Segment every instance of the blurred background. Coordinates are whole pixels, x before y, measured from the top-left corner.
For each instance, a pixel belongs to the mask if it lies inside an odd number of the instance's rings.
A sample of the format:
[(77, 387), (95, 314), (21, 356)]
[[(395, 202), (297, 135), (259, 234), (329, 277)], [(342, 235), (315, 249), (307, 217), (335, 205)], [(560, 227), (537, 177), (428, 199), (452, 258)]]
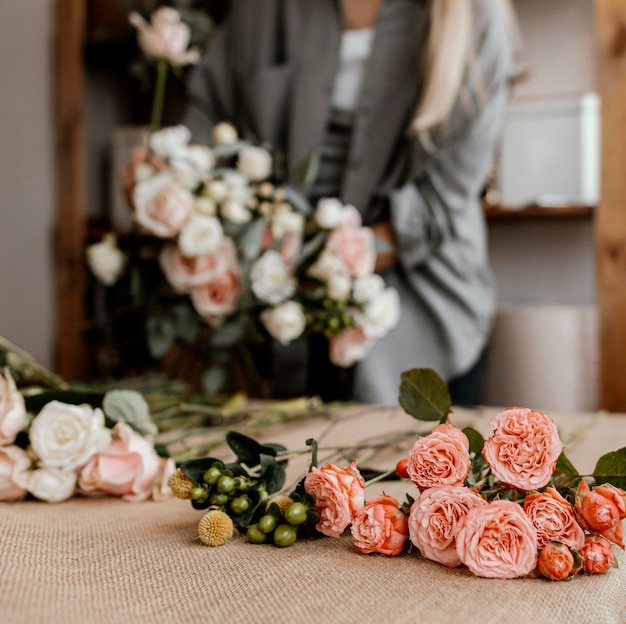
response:
[[(143, 87), (146, 77), (138, 57), (134, 32), (125, 19), (130, 10), (150, 11), (158, 2), (119, 0), (3, 0), (0, 25), (0, 137), (0, 333), (70, 379), (90, 376), (102, 365), (103, 332), (90, 322), (97, 317), (100, 294), (81, 257), (81, 249), (111, 225), (122, 231), (129, 223), (114, 173), (149, 118), (150, 91)], [(513, 90), (502, 144), (486, 196), (491, 260), (496, 276), (500, 310), (489, 349), (483, 403), (493, 405), (521, 404), (544, 410), (575, 411), (605, 407), (626, 412), (618, 393), (602, 383), (601, 359), (598, 297), (605, 285), (596, 283), (598, 249), (596, 233), (600, 182), (602, 94), (598, 86), (598, 4), (617, 5), (606, 0), (514, 0), (525, 44), (527, 76)], [(205, 39), (224, 13), (224, 1), (170, 3), (186, 13), (199, 40)], [(166, 119), (175, 119), (182, 103), (183, 78), (170, 82)]]

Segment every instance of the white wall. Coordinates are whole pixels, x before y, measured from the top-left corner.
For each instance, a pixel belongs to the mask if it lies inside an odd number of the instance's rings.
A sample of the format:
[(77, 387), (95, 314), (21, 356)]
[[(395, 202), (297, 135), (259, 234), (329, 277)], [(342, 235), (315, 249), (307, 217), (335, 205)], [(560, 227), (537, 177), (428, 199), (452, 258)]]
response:
[(0, 26), (0, 256), (0, 333), (32, 353), (48, 366), (52, 361), (54, 318), (54, 288), (52, 268), (52, 243), (55, 200), (53, 127), (53, 52), (54, 0), (2, 0)]

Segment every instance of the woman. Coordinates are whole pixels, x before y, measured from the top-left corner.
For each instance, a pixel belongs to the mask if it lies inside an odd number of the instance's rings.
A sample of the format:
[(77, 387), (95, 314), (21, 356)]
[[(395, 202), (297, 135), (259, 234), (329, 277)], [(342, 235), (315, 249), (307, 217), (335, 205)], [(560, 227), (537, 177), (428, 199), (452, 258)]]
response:
[(353, 398), (367, 402), (396, 403), (400, 372), (415, 367), (432, 367), (449, 382), (455, 403), (473, 404), (478, 386), (473, 380), (489, 335), (495, 308), (494, 290), (487, 257), (485, 224), (479, 197), (491, 164), (507, 97), (507, 82), (512, 70), (512, 46), (508, 22), (511, 14), (502, 0), (238, 0), (190, 82), (190, 105), (185, 121), (198, 141), (208, 140), (211, 123), (230, 119), (245, 136), (267, 143), (286, 155), (287, 174), (292, 183), (297, 182), (303, 167), (315, 155), (320, 161), (319, 174), (309, 192), (313, 201), (323, 196), (336, 196), (358, 208), (378, 237), (392, 243), (394, 252), (379, 254), (377, 267), (387, 282), (401, 293), (402, 315), (399, 325), (374, 347), (369, 356), (355, 368)]

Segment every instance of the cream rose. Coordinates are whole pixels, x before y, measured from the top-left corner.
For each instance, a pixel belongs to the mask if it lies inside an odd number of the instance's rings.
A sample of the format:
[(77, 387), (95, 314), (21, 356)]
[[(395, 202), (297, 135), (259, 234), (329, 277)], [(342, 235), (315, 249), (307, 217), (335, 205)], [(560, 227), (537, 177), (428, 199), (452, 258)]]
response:
[(222, 217), (236, 224), (242, 224), (251, 221), (252, 217), (250, 210), (246, 207), (245, 203), (231, 199), (227, 199), (220, 207), (220, 213)]
[(41, 500), (52, 503), (60, 502), (71, 498), (75, 492), (76, 488), (77, 475), (75, 471), (55, 467), (45, 466), (20, 475), (20, 484), (28, 490), (32, 495)]
[(23, 482), (23, 476), (28, 470), (31, 464), (31, 460), (25, 451), (17, 446), (10, 445), (0, 447), (0, 501), (11, 501), (16, 500), (26, 495), (27, 489), (19, 484)]
[(178, 244), (182, 254), (187, 257), (196, 257), (216, 252), (224, 239), (224, 232), (221, 223), (217, 218), (213, 217), (195, 214), (184, 227), (181, 232), (178, 239)]
[(339, 226), (342, 222), (342, 212), (343, 206), (340, 200), (336, 198), (322, 198), (318, 201), (315, 212), (315, 219), (321, 228), (331, 230)]
[(121, 251), (117, 245), (117, 237), (113, 234), (106, 234), (100, 242), (89, 245), (86, 249), (86, 256), (89, 267), (98, 280), (107, 286), (113, 285), (119, 278), (123, 271), (126, 260), (125, 254)]
[(56, 401), (51, 401), (45, 405), (33, 421), (29, 430), (31, 447), (43, 467), (60, 468), (66, 471), (74, 470), (84, 464), (95, 454), (107, 446), (110, 440), (110, 432), (104, 427), (104, 414), (100, 408), (93, 409), (88, 405), (71, 405)]
[(341, 259), (335, 254), (324, 248), (314, 263), (309, 268), (307, 272), (309, 276), (322, 282), (326, 282), (334, 275), (341, 273), (347, 273), (347, 268)]
[(356, 322), (363, 330), (366, 335), (373, 339), (378, 339), (384, 336), (397, 325), (400, 317), (400, 301), (398, 291), (394, 288), (386, 288), (383, 292), (366, 303), (361, 314), (356, 315)]
[(358, 277), (354, 279), (352, 297), (358, 303), (366, 303), (373, 300), (385, 291), (385, 283), (383, 278), (377, 274), (373, 273), (365, 276)]
[(4, 368), (4, 375), (0, 375), (0, 447), (13, 443), (17, 435), (24, 427), (27, 421), (27, 414), (23, 396), (18, 390), (8, 368)]
[(352, 280), (349, 275), (341, 272), (330, 277), (326, 284), (328, 297), (337, 301), (348, 301), (352, 288)]
[(246, 146), (240, 151), (237, 162), (237, 169), (251, 180), (255, 182), (259, 182), (266, 179), (271, 175), (273, 166), (272, 157), (269, 151), (261, 147), (251, 146)]
[(289, 211), (281, 211), (274, 214), (271, 220), (271, 227), (273, 236), (277, 240), (292, 234), (301, 235), (304, 227), (304, 216), (300, 213)]
[(133, 192), (134, 215), (137, 222), (148, 231), (158, 237), (167, 238), (175, 236), (189, 220), (194, 210), (194, 198), (188, 190), (176, 183), (170, 172), (162, 172), (147, 180), (136, 185)]
[(150, 134), (149, 143), (149, 147), (152, 152), (161, 158), (168, 159), (185, 152), (191, 139), (191, 133), (189, 129), (182, 125), (177, 125), (161, 129)]
[(215, 201), (217, 203), (221, 203), (227, 199), (229, 190), (227, 184), (222, 180), (214, 179), (205, 183), (203, 191), (203, 194)]
[(238, 134), (236, 128), (231, 124), (227, 122), (220, 122), (213, 127), (212, 134), (212, 142), (216, 145), (223, 145), (235, 143), (238, 139)]
[(251, 286), (252, 291), (260, 301), (275, 305), (279, 304), (293, 295), (296, 289), (296, 282), (291, 269), (285, 262), (278, 251), (268, 250), (254, 263), (250, 272)]
[(301, 336), (306, 326), (306, 320), (303, 308), (299, 303), (292, 301), (287, 301), (277, 306), (264, 310), (261, 315), (261, 321), (271, 335), (282, 344), (286, 345)]

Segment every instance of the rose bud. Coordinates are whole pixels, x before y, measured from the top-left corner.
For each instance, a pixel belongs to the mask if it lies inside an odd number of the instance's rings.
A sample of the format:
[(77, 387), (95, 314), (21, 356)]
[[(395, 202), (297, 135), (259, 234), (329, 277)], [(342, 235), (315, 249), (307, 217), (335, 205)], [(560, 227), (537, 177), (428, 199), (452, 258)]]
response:
[(591, 490), (585, 481), (581, 480), (577, 489), (575, 497), (575, 508), (580, 524), (588, 531), (599, 533), (617, 545), (624, 550), (623, 537), (623, 525), (621, 521), (626, 517), (626, 491), (609, 484), (604, 484)]
[(587, 537), (583, 546), (580, 551), (583, 561), (583, 571), (590, 574), (603, 574), (609, 571), (615, 565), (615, 559), (612, 547), (609, 541), (603, 537), (598, 535), (593, 535)]
[(557, 581), (564, 580), (580, 571), (580, 565), (576, 564), (573, 554), (566, 545), (554, 541), (548, 543), (540, 552), (537, 564), (539, 574), (551, 580)]

